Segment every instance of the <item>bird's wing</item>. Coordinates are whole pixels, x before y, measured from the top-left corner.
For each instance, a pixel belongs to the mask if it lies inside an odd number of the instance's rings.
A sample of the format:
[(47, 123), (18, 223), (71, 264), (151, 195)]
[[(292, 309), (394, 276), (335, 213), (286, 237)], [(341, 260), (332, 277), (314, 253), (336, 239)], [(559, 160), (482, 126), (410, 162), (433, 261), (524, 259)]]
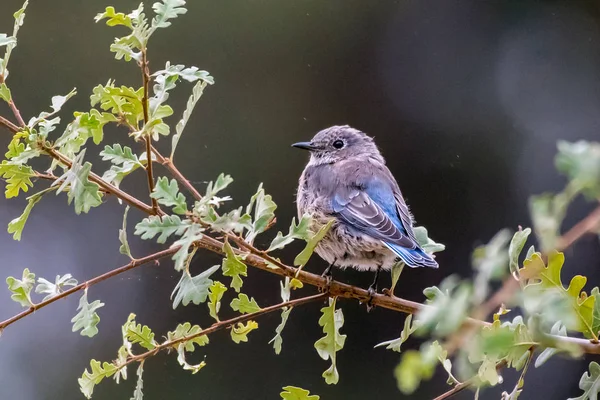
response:
[(407, 235), (414, 243), (418, 243), (413, 231), (413, 218), (405, 201), (399, 189), (400, 188), (396, 188), (394, 195), (396, 203), (397, 212), (400, 218)]
[[(378, 204), (379, 196), (375, 195), (371, 196), (368, 192), (357, 188), (347, 188), (349, 189), (338, 190), (334, 195), (332, 201), (333, 210), (343, 222), (369, 236), (387, 243), (399, 245), (406, 248), (413, 249), (417, 247), (416, 242), (409, 237), (403, 229), (401, 221), (397, 218), (394, 219), (384, 211), (386, 204)], [(390, 205), (395, 208), (392, 195), (392, 202)]]

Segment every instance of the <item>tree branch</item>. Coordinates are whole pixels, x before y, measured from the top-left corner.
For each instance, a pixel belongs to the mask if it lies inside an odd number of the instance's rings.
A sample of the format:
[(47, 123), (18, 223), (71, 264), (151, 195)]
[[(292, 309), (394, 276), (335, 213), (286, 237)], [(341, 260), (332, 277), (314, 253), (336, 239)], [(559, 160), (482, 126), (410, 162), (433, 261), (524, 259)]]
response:
[[(11, 99), (8, 103), (9, 106), (14, 115), (17, 120), (18, 123), (21, 128), (25, 128), (26, 124), (23, 119), (21, 115), (12, 98)], [(2, 84), (5, 82), (5, 78), (1, 73), (0, 75), (0, 84)]]
[(163, 156), (156, 148), (152, 147), (152, 151), (155, 155), (159, 163), (163, 165), (173, 176), (176, 180), (182, 184), (194, 198), (194, 199), (198, 201), (202, 199), (202, 196), (177, 168), (173, 163), (171, 159)]
[(326, 299), (329, 295), (325, 293), (318, 294), (284, 302), (264, 308), (259, 311), (239, 316), (228, 320), (215, 323), (209, 327), (193, 335), (187, 336), (171, 341), (167, 341), (157, 346), (153, 349), (144, 353), (131, 357), (118, 369), (120, 369), (134, 362), (140, 362), (151, 356), (152, 356), (163, 350), (167, 350), (177, 346), (178, 344), (183, 343), (198, 337), (207, 335), (226, 328), (232, 327), (233, 325), (255, 319), (261, 316), (281, 309), (285, 307), (293, 307), (308, 303)]
[(7, 129), (13, 133), (16, 133), (20, 131), (21, 129), (16, 125), (9, 120), (1, 116), (0, 117), (0, 125), (2, 125), (6, 127)]
[(33, 305), (26, 310), (12, 317), (0, 322), (0, 333), (8, 326), (30, 314), (54, 302), (112, 277), (120, 274), (129, 270), (145, 264), (174, 254), (179, 250), (179, 245), (147, 256), (139, 259), (133, 259), (130, 263), (84, 282), (65, 291), (49, 299)]
[[(148, 64), (146, 47), (141, 50), (142, 55), (142, 59), (139, 64), (142, 73), (143, 87), (144, 92), (142, 101), (144, 121), (144, 127), (149, 123), (149, 113), (148, 109), (149, 103), (149, 96), (148, 94), (149, 90), (150, 74)], [(152, 139), (151, 132), (147, 132), (144, 138), (147, 157), (147, 163), (146, 168), (149, 191), (151, 195), (154, 190), (153, 163), (152, 158)], [(151, 203), (155, 215), (159, 215), (159, 206), (157, 200), (151, 196)]]

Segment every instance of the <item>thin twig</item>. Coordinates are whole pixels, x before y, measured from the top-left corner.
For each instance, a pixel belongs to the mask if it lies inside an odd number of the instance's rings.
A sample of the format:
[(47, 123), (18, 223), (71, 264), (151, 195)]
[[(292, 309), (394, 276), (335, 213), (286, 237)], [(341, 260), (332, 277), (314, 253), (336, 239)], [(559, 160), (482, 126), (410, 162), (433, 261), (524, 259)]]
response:
[(157, 346), (153, 349), (144, 353), (131, 357), (124, 364), (120, 366), (122, 368), (134, 362), (140, 362), (151, 356), (152, 356), (163, 350), (168, 350), (177, 346), (178, 344), (186, 342), (198, 337), (204, 336), (226, 328), (232, 327), (233, 325), (255, 319), (261, 316), (281, 309), (287, 307), (293, 307), (308, 303), (326, 299), (329, 295), (324, 293), (314, 295), (276, 304), (262, 309), (256, 312), (243, 315), (224, 321), (220, 321), (201, 331), (192, 335), (187, 336), (171, 341), (167, 341)]
[(18, 132), (22, 130), (16, 125), (9, 120), (1, 116), (0, 117), (0, 125), (2, 125), (4, 126), (13, 133), (17, 133)]
[[(141, 52), (142, 54), (142, 61), (139, 63), (142, 75), (143, 85), (143, 97), (142, 101), (144, 121), (145, 127), (149, 122), (149, 113), (148, 109), (149, 103), (149, 89), (150, 75), (147, 57), (147, 51), (144, 47)], [(149, 130), (144, 138), (147, 158), (146, 168), (149, 192), (151, 195), (154, 190), (153, 161), (152, 158), (152, 136)], [(159, 215), (159, 206), (157, 200), (153, 197), (151, 197), (151, 203), (155, 215)]]
[[(468, 388), (474, 384), (477, 380), (477, 376), (474, 376), (463, 382), (458, 384), (448, 391), (434, 398), (433, 400), (444, 400), (450, 398)], [(496, 370), (499, 371), (507, 365), (505, 360), (499, 362), (496, 366)]]
[(194, 199), (198, 201), (202, 199), (202, 195), (201, 195), (184, 175), (179, 171), (170, 158), (165, 157), (154, 147), (152, 147), (152, 151), (155, 155), (159, 163), (163, 165), (173, 176), (173, 177), (187, 189), (194, 198)]
[[(152, 215), (162, 215), (165, 213), (160, 210), (155, 210), (150, 206), (142, 202), (135, 197), (112, 185), (104, 180), (93, 172), (89, 172), (88, 178), (93, 182), (97, 183), (103, 189), (121, 199), (130, 205), (137, 208), (146, 213)], [(44, 147), (45, 152), (65, 165), (70, 168), (72, 165), (72, 161), (55, 149), (50, 147)]]
[[(25, 128), (26, 124), (23, 119), (21, 115), (12, 98), (12, 94), (11, 93), (11, 98), (8, 104), (15, 117), (17, 120), (18, 124), (21, 128)], [(5, 78), (1, 73), (0, 75), (0, 84), (2, 84), (5, 82)]]
[(147, 256), (139, 259), (135, 259), (123, 266), (84, 282), (65, 291), (49, 299), (33, 305), (26, 310), (12, 317), (0, 322), (0, 332), (8, 326), (30, 314), (58, 300), (110, 278), (125, 272), (129, 270), (174, 254), (179, 250), (179, 245)]

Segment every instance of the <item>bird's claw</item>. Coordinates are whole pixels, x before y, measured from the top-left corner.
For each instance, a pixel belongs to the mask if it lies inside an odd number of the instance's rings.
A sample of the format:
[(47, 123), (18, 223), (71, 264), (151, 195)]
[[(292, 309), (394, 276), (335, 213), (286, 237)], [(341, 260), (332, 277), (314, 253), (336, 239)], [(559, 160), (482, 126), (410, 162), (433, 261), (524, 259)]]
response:
[(326, 282), (324, 286), (323, 287), (319, 287), (319, 292), (324, 293), (328, 293), (330, 292), (331, 284), (333, 280), (332, 275), (330, 274), (323, 274), (325, 275), (321, 275), (326, 279)]
[(369, 298), (366, 303), (366, 307), (368, 313), (369, 312), (375, 307), (372, 302), (374, 297), (377, 293), (377, 290), (373, 287), (369, 287), (368, 290)]
[(390, 297), (394, 297), (393, 291), (392, 290), (388, 288), (384, 288), (382, 291), (382, 294), (387, 296)]

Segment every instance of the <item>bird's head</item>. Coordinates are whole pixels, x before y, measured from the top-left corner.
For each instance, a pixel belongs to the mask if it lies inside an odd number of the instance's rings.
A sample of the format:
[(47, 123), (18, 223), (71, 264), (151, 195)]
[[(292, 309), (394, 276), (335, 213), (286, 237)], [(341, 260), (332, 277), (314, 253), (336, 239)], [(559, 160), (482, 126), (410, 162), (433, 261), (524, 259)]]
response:
[(294, 147), (310, 151), (311, 153), (310, 164), (316, 165), (325, 164), (330, 164), (349, 159), (365, 157), (373, 157), (383, 162), (383, 159), (372, 138), (368, 136), (364, 133), (347, 125), (342, 126), (333, 126), (317, 133), (310, 142), (299, 142), (292, 145)]

